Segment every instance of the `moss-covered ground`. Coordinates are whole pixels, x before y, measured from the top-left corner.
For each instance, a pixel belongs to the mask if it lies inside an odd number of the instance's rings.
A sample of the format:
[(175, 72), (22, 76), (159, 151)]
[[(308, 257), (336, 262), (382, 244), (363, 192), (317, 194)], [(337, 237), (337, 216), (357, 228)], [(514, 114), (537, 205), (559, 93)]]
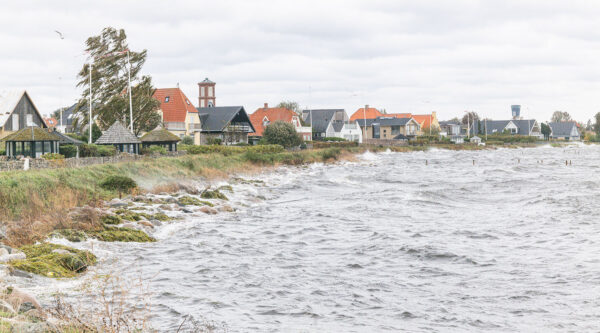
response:
[(12, 268), (21, 270), (44, 276), (57, 278), (60, 277), (73, 277), (86, 270), (88, 266), (95, 264), (97, 259), (90, 251), (80, 250), (61, 245), (49, 243), (40, 243), (42, 244), (29, 245), (18, 248), (26, 254), (26, 259), (22, 260), (16, 260), (9, 263)]

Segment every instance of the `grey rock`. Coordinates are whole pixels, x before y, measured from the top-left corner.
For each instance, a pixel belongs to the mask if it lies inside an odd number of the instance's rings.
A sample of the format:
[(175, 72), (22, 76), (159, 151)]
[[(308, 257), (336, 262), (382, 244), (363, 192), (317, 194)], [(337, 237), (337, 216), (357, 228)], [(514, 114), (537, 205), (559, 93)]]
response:
[(186, 208), (183, 208), (181, 211), (185, 213), (193, 213), (193, 211)]
[(118, 208), (127, 207), (128, 205), (128, 203), (124, 201), (117, 199), (113, 199), (107, 204), (112, 208)]
[(32, 302), (24, 302), (20, 305), (18, 313), (22, 313), (27, 312), (33, 309), (35, 309), (35, 307)]
[(154, 219), (151, 219), (150, 222), (155, 226), (161, 226), (162, 224), (162, 222), (158, 220)]
[(12, 253), (13, 249), (9, 246), (2, 244), (0, 244), (0, 248), (3, 248), (7, 250), (9, 254)]
[(10, 272), (10, 275), (14, 277), (29, 278), (29, 279), (33, 278), (33, 275), (27, 272), (20, 270), (16, 269), (12, 269)]
[[(33, 308), (41, 310), (43, 309), (35, 297), (24, 290), (16, 287), (9, 287), (6, 292), (7, 294), (6, 299), (9, 304), (14, 305), (19, 304), (30, 303), (31, 308), (26, 310), (27, 311)], [(30, 307), (27, 304), (26, 307)]]
[(16, 313), (16, 312), (12, 306), (10, 304), (3, 300), (0, 300), (0, 311), (7, 313)]

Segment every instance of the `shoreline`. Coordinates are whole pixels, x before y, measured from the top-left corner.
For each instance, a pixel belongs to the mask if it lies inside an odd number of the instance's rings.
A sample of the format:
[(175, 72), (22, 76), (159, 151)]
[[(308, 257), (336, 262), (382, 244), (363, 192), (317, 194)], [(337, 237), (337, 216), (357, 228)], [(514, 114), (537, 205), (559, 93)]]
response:
[[(186, 214), (217, 214), (221, 212), (230, 212), (236, 209), (227, 205), (227, 199), (204, 198), (201, 194), (205, 191), (228, 192), (227, 187), (231, 188), (232, 181), (244, 181), (244, 178), (235, 178), (260, 173), (269, 172), (280, 166), (291, 165), (304, 165), (315, 162), (332, 163), (340, 161), (355, 161), (357, 155), (368, 151), (376, 153), (389, 150), (395, 152), (412, 152), (429, 150), (430, 148), (447, 149), (438, 145), (426, 145), (428, 146), (371, 147), (364, 146), (347, 149), (334, 148), (336, 153), (331, 156), (331, 148), (304, 151), (304, 158), (300, 164), (298, 152), (287, 152), (283, 153), (286, 158), (278, 162), (271, 158), (272, 163), (259, 162), (243, 159), (238, 155), (215, 154), (195, 155), (184, 157), (167, 157), (166, 165), (172, 164), (174, 158), (179, 164), (192, 163), (211, 163), (212, 168), (204, 164), (202, 168), (183, 173), (183, 177), (161, 177), (145, 184), (143, 193), (138, 193), (127, 197), (122, 200), (115, 199), (116, 193), (107, 193), (106, 199), (100, 199), (93, 202), (96, 206), (90, 207), (101, 215), (119, 216), (120, 224), (113, 226), (117, 228), (123, 227), (138, 230), (151, 237), (155, 228), (159, 228), (164, 223), (169, 223), (170, 218), (157, 224), (148, 214), (156, 214), (168, 205), (170, 210), (174, 209)], [(517, 148), (521, 146), (449, 146), (455, 150), (489, 150), (501, 148)], [(59, 237), (68, 238), (63, 234), (50, 235), (57, 230), (53, 229), (50, 233), (35, 236), (35, 241)], [(215, 169), (214, 165), (222, 165), (223, 160), (236, 162), (229, 165), (226, 171)], [(131, 170), (137, 170), (146, 165), (148, 161), (140, 161), (132, 164), (144, 164), (136, 166), (127, 166)], [(141, 216), (140, 221), (122, 217), (137, 213)], [(228, 184), (215, 189), (211, 188), (217, 182), (224, 182)], [(86, 208), (81, 206), (77, 206), (66, 210), (67, 212)], [(40, 227), (40, 223), (34, 223), (28, 226), (32, 228)], [(537, 147), (540, 145), (529, 145), (522, 148)], [(173, 176), (173, 170), (168, 170), (168, 175)], [(122, 170), (111, 165), (111, 169)], [(296, 159), (286, 159), (295, 155)], [(72, 277), (78, 278), (80, 274), (76, 274)], [(75, 231), (87, 231), (83, 228)], [(105, 238), (98, 241), (107, 241)]]

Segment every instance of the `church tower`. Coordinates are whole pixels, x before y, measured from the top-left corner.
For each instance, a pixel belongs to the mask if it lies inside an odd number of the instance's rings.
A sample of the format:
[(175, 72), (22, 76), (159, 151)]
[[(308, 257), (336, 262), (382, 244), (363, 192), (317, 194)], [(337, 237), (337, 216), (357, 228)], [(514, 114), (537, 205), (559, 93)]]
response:
[(199, 89), (199, 108), (208, 107), (214, 107), (216, 102), (215, 91), (215, 87), (216, 83), (211, 81), (206, 77), (202, 82), (198, 83)]

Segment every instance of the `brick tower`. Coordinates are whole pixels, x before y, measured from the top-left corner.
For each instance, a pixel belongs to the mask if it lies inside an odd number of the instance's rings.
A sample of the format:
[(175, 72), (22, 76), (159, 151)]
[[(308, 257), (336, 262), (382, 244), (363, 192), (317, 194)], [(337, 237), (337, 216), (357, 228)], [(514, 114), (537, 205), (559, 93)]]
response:
[(215, 91), (215, 87), (216, 83), (211, 81), (206, 77), (202, 82), (198, 83), (199, 89), (199, 108), (206, 107), (214, 107), (216, 102)]

